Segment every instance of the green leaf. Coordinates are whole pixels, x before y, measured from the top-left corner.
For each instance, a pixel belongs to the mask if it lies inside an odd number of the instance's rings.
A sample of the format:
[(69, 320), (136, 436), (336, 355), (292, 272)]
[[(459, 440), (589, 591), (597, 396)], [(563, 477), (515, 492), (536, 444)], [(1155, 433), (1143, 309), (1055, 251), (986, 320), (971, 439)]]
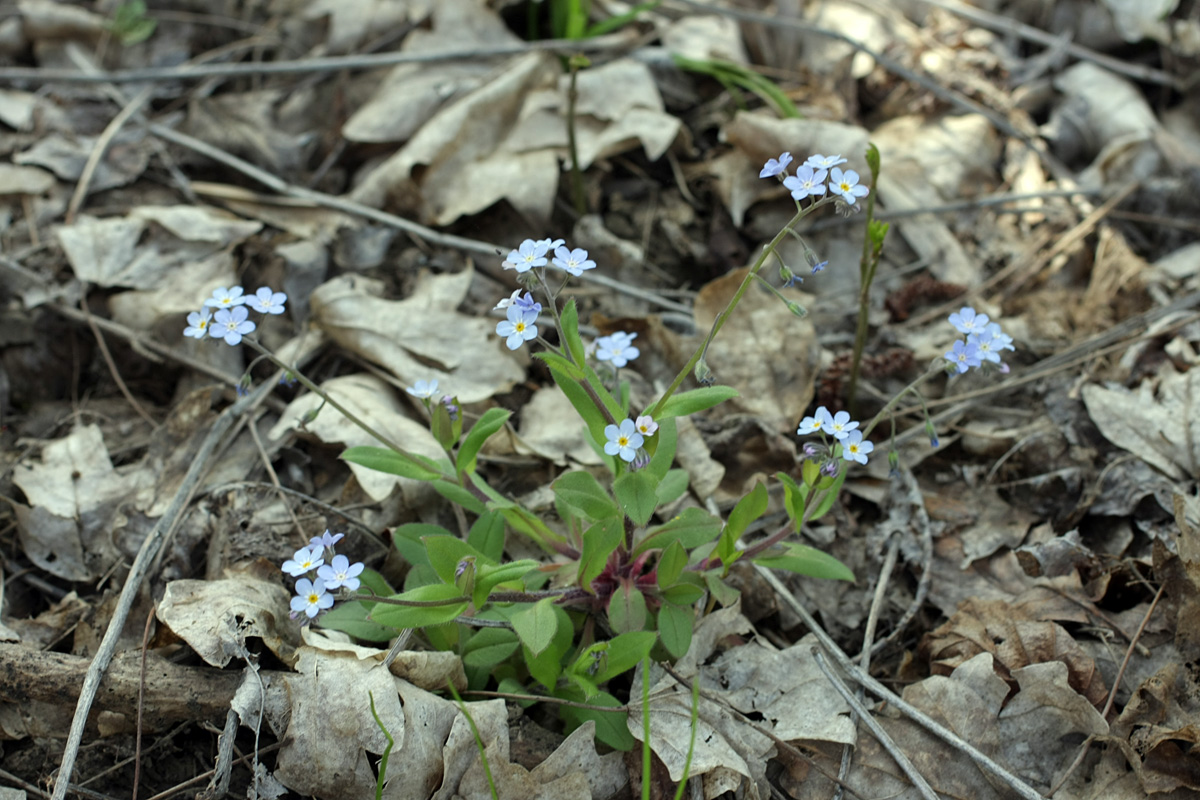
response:
[(704, 574), (704, 579), (707, 586), (714, 599), (724, 607), (729, 607), (736, 603), (740, 595), (739, 591), (725, 583), (715, 571), (710, 571)]
[(558, 621), (554, 612), (554, 598), (547, 597), (529, 607), (513, 614), (510, 619), (514, 629), (521, 642), (536, 659), (553, 641), (557, 629)]
[[(554, 361), (544, 358), (550, 366), (551, 376), (585, 423), (593, 438), (604, 442), (603, 431), (607, 423), (603, 415), (581, 384), (587, 378), (581, 377), (576, 379)], [(550, 356), (554, 354), (539, 352), (536, 357)], [(575, 372), (581, 371), (571, 365)], [(556, 356), (560, 361), (566, 361)]]
[(575, 364), (580, 365), (586, 362), (585, 348), (578, 329), (578, 312), (575, 299), (573, 298), (567, 302), (560, 315), (560, 323), (563, 340), (567, 350)]
[(562, 608), (556, 605), (550, 605), (557, 622), (551, 643), (536, 657), (527, 646), (522, 645), (522, 651), (529, 673), (545, 687), (553, 692), (562, 670), (562, 658), (571, 647), (574, 633), (570, 618)]
[(590, 38), (600, 36), (616, 30), (628, 23), (634, 21), (640, 12), (655, 9), (663, 0), (651, 0), (639, 4), (621, 14), (609, 18), (589, 27), (585, 33), (583, 38)]
[(656, 569), (656, 580), (661, 589), (675, 584), (687, 563), (689, 556), (679, 541), (674, 541), (664, 549), (659, 559)]
[(781, 555), (771, 552), (758, 556), (753, 561), (765, 567), (783, 569), (799, 574), (818, 578), (842, 580), (854, 582), (855, 576), (849, 568), (833, 556), (811, 547), (793, 542), (785, 542), (781, 544), (783, 551)]
[(473, 513), (480, 515), (486, 513), (487, 509), (483, 502), (467, 489), (449, 480), (438, 480), (431, 484), (435, 491), (448, 500)]
[[(447, 404), (440, 402), (433, 402), (431, 406), (431, 433), (441, 446), (448, 451), (457, 445), (461, 435), (463, 423), (463, 414), (458, 414), (452, 419)], [(456, 406), (461, 407), (460, 402), (456, 396), (451, 402)]]
[(456, 586), (445, 584), (433, 584), (420, 587), (394, 596), (395, 599), (411, 602), (431, 602), (456, 599), (460, 601), (444, 605), (426, 606), (408, 606), (377, 603), (371, 611), (370, 619), (379, 624), (397, 629), (410, 628), (418, 628), (445, 623), (454, 619), (466, 610), (468, 603)]
[(632, 582), (622, 581), (609, 599), (607, 610), (609, 621), (614, 631), (624, 633), (643, 630), (645, 628), (647, 607), (643, 593), (634, 586)]
[(625, 514), (638, 526), (645, 526), (657, 508), (657, 480), (652, 476), (644, 471), (626, 473), (614, 481), (613, 489), (617, 500)]
[(436, 525), (417, 523), (408, 523), (393, 529), (393, 541), (397, 550), (410, 565), (431, 565), (423, 537), (440, 536), (452, 537), (451, 533), (446, 529)]
[(565, 473), (552, 483), (552, 488), (557, 498), (580, 513), (586, 519), (593, 522), (617, 516), (619, 512), (617, 505), (591, 473), (581, 470)]
[[(572, 706), (563, 706), (560, 710), (560, 715), (574, 727), (590, 720), (596, 723), (595, 734), (597, 739), (612, 748), (627, 752), (633, 749), (637, 742), (629, 731), (626, 722), (628, 714), (625, 710), (617, 710), (606, 712)], [(592, 706), (610, 706), (620, 709), (624, 704), (608, 693), (602, 691), (587, 701)], [(582, 693), (574, 687), (555, 693), (564, 699), (580, 702), (584, 700)]]
[(809, 522), (818, 520), (826, 514), (832, 507), (837, 498), (841, 488), (847, 476), (848, 470), (843, 468), (826, 491), (818, 503), (809, 517)]
[(721, 529), (721, 521), (699, 508), (693, 507), (684, 510), (665, 524), (649, 529), (635, 547), (632, 555), (636, 556), (648, 550), (666, 548), (672, 541), (678, 541), (687, 550), (712, 541), (717, 537)]
[(693, 630), (695, 614), (690, 607), (684, 607), (668, 603), (663, 603), (659, 610), (657, 621), (659, 636), (664, 646), (674, 658), (679, 658), (686, 654), (690, 646)]
[(684, 416), (708, 409), (734, 397), (739, 396), (737, 390), (728, 386), (709, 386), (675, 394), (668, 399), (653, 417), (658, 421), (672, 417)]
[(430, 563), (442, 581), (448, 584), (454, 583), (456, 576), (455, 572), (460, 562), (466, 557), (474, 557), (477, 564), (487, 562), (488, 558), (464, 541), (455, 536), (435, 535), (423, 537)]
[(502, 514), (493, 510), (479, 516), (468, 532), (467, 542), (494, 562), (499, 562), (503, 555), (504, 545), (505, 521)]
[(435, 462), (430, 459), (419, 456), (402, 454), (390, 449), (366, 446), (350, 447), (342, 453), (341, 458), (346, 461), (377, 471), (417, 480), (430, 481), (443, 477)]
[(595, 524), (583, 532), (582, 554), (579, 561), (577, 579), (580, 587), (593, 594), (592, 583), (605, 567), (609, 557), (622, 541), (624, 532), (622, 520), (616, 516)]
[(687, 490), (689, 483), (689, 477), (687, 471), (683, 469), (671, 469), (663, 476), (656, 490), (656, 496), (659, 505), (664, 505), (672, 502), (682, 496)]
[(602, 683), (620, 675), (633, 668), (648, 655), (658, 637), (651, 631), (634, 631), (618, 635), (608, 642), (607, 657), (604, 661), (604, 667), (593, 677), (597, 683)]
[[(368, 618), (369, 608), (364, 602), (351, 600), (337, 603), (334, 607), (324, 613), (320, 618), (321, 627), (344, 632), (360, 640), (374, 642), (387, 642), (396, 636), (396, 629), (384, 626)], [(371, 603), (372, 607), (379, 604)]]
[(705, 592), (705, 580), (698, 574), (685, 572), (680, 577), (679, 581), (673, 585), (662, 590), (661, 595), (664, 600), (676, 605), (689, 607), (697, 601)]
[(473, 472), (476, 468), (478, 454), (486, 440), (502, 428), (511, 415), (509, 410), (498, 408), (491, 408), (484, 413), (473, 426), (463, 441), (457, 456), (456, 468), (459, 473), (466, 472)]
[(785, 508), (788, 515), (793, 521), (794, 531), (799, 532), (808, 490), (807, 486), (798, 485), (787, 473), (777, 471), (776, 476), (784, 486), (784, 494)]
[(484, 565), (478, 568), (475, 583), (475, 588), (472, 600), (477, 608), (482, 607), (487, 601), (487, 596), (501, 584), (519, 580), (525, 575), (539, 567), (540, 563), (530, 558), (498, 565)]
[(735, 540), (743, 534), (749, 525), (764, 514), (768, 505), (768, 492), (764, 483), (758, 482), (753, 490), (739, 501), (730, 513), (723, 535), (729, 535)]
[(677, 426), (675, 418), (666, 418), (662, 420), (656, 420), (659, 424), (659, 428), (655, 435), (650, 440), (654, 447), (651, 460), (646, 470), (661, 480), (667, 475), (674, 462), (677, 444)]
[(463, 649), (462, 655), (463, 663), (469, 667), (492, 667), (504, 661), (512, 655), (520, 645), (517, 635), (513, 631), (503, 628), (482, 628), (469, 639)]

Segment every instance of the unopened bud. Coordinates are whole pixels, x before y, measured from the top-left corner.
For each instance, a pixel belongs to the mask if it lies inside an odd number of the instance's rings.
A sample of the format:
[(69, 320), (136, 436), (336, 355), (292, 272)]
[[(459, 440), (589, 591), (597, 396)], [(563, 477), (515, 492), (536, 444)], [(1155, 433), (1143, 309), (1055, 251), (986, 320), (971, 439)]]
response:
[(715, 378), (711, 370), (707, 365), (705, 360), (702, 357), (697, 364), (694, 371), (694, 375), (698, 383), (705, 387), (715, 383)]
[(821, 467), (820, 472), (823, 477), (835, 478), (838, 474), (840, 466), (836, 460), (832, 459), (828, 461)]
[(791, 313), (797, 317), (802, 319), (806, 317), (808, 313), (806, 309), (795, 302), (789, 301), (786, 305)]
[(455, 585), (466, 595), (472, 594), (474, 588), (476, 568), (475, 567), (475, 556), (467, 556), (458, 562), (455, 569)]
[(925, 431), (930, 441), (931, 447), (936, 448), (939, 446), (940, 442), (936, 431), (931, 420), (927, 419), (925, 425)]
[(798, 282), (803, 282), (803, 278), (798, 277), (792, 270), (785, 265), (780, 264), (779, 275), (783, 288), (788, 288), (792, 287)]
[(651, 462), (651, 457), (647, 450), (643, 447), (639, 447), (636, 452), (634, 460), (630, 464), (630, 471), (637, 471), (645, 468)]

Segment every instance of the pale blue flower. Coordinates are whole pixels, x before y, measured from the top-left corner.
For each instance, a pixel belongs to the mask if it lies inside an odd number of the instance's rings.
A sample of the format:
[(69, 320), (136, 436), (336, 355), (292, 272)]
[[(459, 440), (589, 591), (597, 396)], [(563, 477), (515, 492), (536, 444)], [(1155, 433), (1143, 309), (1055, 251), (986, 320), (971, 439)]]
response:
[(345, 555), (335, 555), (329, 565), (321, 566), (318, 570), (318, 578), (324, 582), (324, 588), (329, 591), (342, 587), (352, 591), (357, 590), (362, 582), (357, 576), (364, 570), (364, 564), (360, 562), (351, 564)]
[(1012, 337), (1002, 332), (1001, 326), (997, 323), (993, 322), (986, 326), (985, 332), (991, 335), (993, 343), (993, 350), (997, 351), (1010, 350), (1015, 350)]
[(989, 317), (984, 314), (978, 314), (972, 307), (962, 307), (958, 312), (949, 316), (948, 321), (961, 333), (965, 334), (978, 333), (985, 330), (989, 322)]
[(214, 290), (213, 295), (204, 302), (204, 306), (220, 309), (225, 308), (230, 308), (243, 305), (247, 299), (243, 296), (244, 290), (241, 286), (234, 286), (227, 289), (226, 287), (220, 287)]
[(343, 533), (331, 533), (328, 529), (320, 536), (310, 538), (310, 546), (313, 548), (331, 548), (346, 535)]
[(212, 317), (212, 312), (206, 308), (198, 312), (190, 312), (187, 318), (188, 326), (185, 328), (184, 335), (190, 337), (198, 339), (205, 339), (209, 332), (209, 327)]
[(616, 455), (626, 462), (633, 462), (637, 454), (638, 448), (642, 447), (644, 440), (642, 434), (638, 433), (634, 421), (625, 418), (619, 425), (609, 424), (605, 429), (605, 435), (608, 440), (604, 446), (605, 453), (609, 455)]
[(828, 261), (826, 260), (813, 265), (811, 274), (815, 275), (819, 272), (824, 270), (828, 264)]
[(770, 158), (765, 164), (760, 172), (759, 177), (764, 178), (774, 177), (779, 175), (785, 173), (788, 166), (794, 159), (789, 152), (783, 152), (778, 159)]
[(284, 562), (281, 570), (293, 576), (300, 576), (320, 567), (324, 562), (322, 555), (323, 547), (314, 546), (309, 548), (301, 548), (294, 553), (293, 558)]
[(973, 343), (959, 340), (954, 343), (951, 351), (945, 352), (944, 358), (955, 366), (959, 374), (967, 372), (972, 367), (979, 367), (982, 363), (978, 351), (978, 346)]
[(822, 429), (828, 434), (833, 436), (839, 440), (845, 440), (850, 432), (859, 427), (859, 422), (851, 420), (849, 413), (843, 410), (838, 412), (829, 419), (822, 425)]
[(968, 335), (967, 342), (976, 345), (978, 355), (982, 361), (988, 361), (998, 364), (1001, 362), (1001, 357), (996, 347), (993, 335), (986, 330), (981, 333), (972, 333)]
[(523, 310), (514, 304), (507, 309), (507, 319), (497, 324), (496, 333), (506, 338), (506, 345), (511, 351), (519, 348), (523, 342), (536, 338), (538, 331), (536, 324), (537, 313), (530, 310)]
[(859, 185), (859, 174), (852, 170), (843, 171), (837, 167), (831, 169), (831, 178), (830, 191), (841, 196), (849, 205), (854, 205), (859, 197), (865, 197), (869, 192), (868, 187)]
[(812, 167), (802, 166), (796, 170), (796, 174), (784, 179), (783, 183), (786, 188), (790, 190), (792, 197), (796, 200), (801, 200), (809, 196), (820, 196), (825, 194), (827, 188), (824, 182), (827, 176), (826, 170), (822, 169), (814, 171)]
[(415, 381), (414, 385), (406, 388), (406, 392), (415, 397), (423, 399), (428, 399), (437, 391), (438, 385), (438, 380), (434, 379), (430, 381), (422, 380)]
[(548, 239), (538, 240), (535, 244), (545, 247), (545, 252), (552, 252), (565, 243), (563, 239)]
[(808, 435), (824, 429), (828, 426), (833, 426), (833, 418), (826, 406), (820, 406), (813, 416), (805, 417), (801, 422), (797, 430), (798, 435)]
[(243, 304), (229, 308), (221, 308), (215, 313), (214, 321), (209, 328), (210, 335), (214, 338), (223, 338), (226, 343), (232, 346), (240, 343), (243, 336), (255, 330), (257, 325), (247, 319), (249, 313)]
[(256, 292), (255, 296), (246, 298), (246, 304), (256, 311), (263, 314), (278, 315), (285, 313), (285, 303), (288, 296), (282, 292), (274, 292), (270, 287), (261, 287)]
[(651, 436), (657, 431), (659, 427), (658, 423), (654, 421), (652, 417), (648, 415), (641, 415), (636, 418), (635, 425), (637, 431), (645, 437)]
[(307, 617), (312, 618), (322, 611), (331, 607), (334, 602), (334, 596), (328, 593), (324, 584), (319, 581), (315, 583), (307, 578), (302, 578), (295, 583), (297, 595), (291, 599), (290, 607), (295, 614), (304, 613)]
[(865, 465), (868, 460), (868, 456), (874, 449), (873, 443), (869, 441), (863, 441), (862, 432), (857, 430), (852, 432), (840, 442), (842, 449), (842, 456), (847, 461), (853, 461)]
[(814, 154), (805, 161), (805, 165), (815, 169), (830, 169), (846, 162), (847, 160), (839, 155), (827, 156), (819, 154)]
[(546, 256), (551, 242), (547, 240), (536, 242), (530, 239), (526, 239), (521, 244), (518, 249), (510, 251), (507, 259), (504, 263), (505, 268), (511, 268), (520, 273), (524, 273), (535, 267), (545, 266), (548, 262)]
[(571, 250), (560, 245), (555, 251), (555, 257), (552, 263), (577, 278), (586, 270), (593, 269), (597, 266), (594, 261), (588, 259), (588, 251), (578, 248)]
[(620, 368), (626, 366), (628, 362), (637, 358), (640, 354), (639, 348), (632, 346), (632, 340), (636, 338), (638, 334), (619, 331), (607, 336), (599, 337), (596, 341), (596, 358), (601, 361), (611, 361), (614, 367)]

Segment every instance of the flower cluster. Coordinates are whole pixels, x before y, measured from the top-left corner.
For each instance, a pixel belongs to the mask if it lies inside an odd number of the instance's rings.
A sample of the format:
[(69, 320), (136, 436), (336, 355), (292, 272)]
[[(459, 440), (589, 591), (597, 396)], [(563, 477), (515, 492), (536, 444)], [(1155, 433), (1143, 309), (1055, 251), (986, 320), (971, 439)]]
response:
[[(504, 269), (512, 269), (520, 273), (525, 273), (532, 269), (551, 265), (568, 273), (578, 278), (584, 271), (596, 268), (595, 262), (588, 259), (588, 251), (579, 248), (571, 249), (565, 247), (562, 239), (547, 239), (537, 240), (525, 239), (518, 248), (511, 251), (502, 265)], [(553, 260), (547, 256), (553, 252)]]
[(604, 430), (607, 441), (604, 445), (604, 452), (611, 456), (618, 456), (627, 463), (639, 462), (634, 467), (644, 466), (643, 460), (648, 463), (646, 452), (642, 447), (646, 437), (654, 435), (659, 426), (650, 415), (642, 415), (633, 420), (626, 418), (618, 424), (609, 424)]
[(846, 159), (838, 155), (828, 156), (817, 154), (811, 156), (790, 175), (787, 170), (793, 159), (790, 152), (783, 152), (778, 159), (769, 159), (760, 172), (760, 178), (782, 177), (782, 182), (797, 202), (809, 197), (824, 197), (827, 192), (839, 196), (848, 206), (854, 206), (858, 198), (867, 196), (869, 188), (859, 184), (860, 176), (855, 170), (842, 170), (838, 165), (846, 163)]
[(286, 293), (272, 291), (270, 287), (260, 287), (253, 296), (246, 296), (241, 286), (221, 287), (214, 290), (213, 295), (204, 302), (204, 307), (198, 312), (191, 312), (187, 318), (188, 325), (183, 335), (201, 340), (207, 336), (222, 339), (231, 346), (239, 344), (245, 335), (255, 330), (258, 325), (248, 319), (249, 309), (265, 315), (279, 315), (285, 313)]
[[(825, 406), (820, 406), (813, 416), (804, 417), (797, 430), (798, 435), (806, 435), (820, 432), (823, 439), (826, 435), (834, 437), (835, 446), (840, 446), (842, 459), (855, 462), (865, 465), (875, 445), (868, 440), (864, 442), (862, 431), (858, 430), (860, 423), (851, 419), (848, 412), (840, 411), (832, 415)], [(820, 454), (815, 445), (806, 445), (805, 452), (811, 457)]]
[(631, 343), (638, 336), (637, 332), (632, 333), (617, 331), (610, 335), (598, 337), (595, 342), (595, 352), (597, 360), (610, 362), (614, 367), (620, 368), (625, 366), (640, 355), (640, 350)]
[[(350, 563), (346, 556), (334, 554), (334, 545), (345, 536), (341, 533), (332, 534), (327, 530), (321, 535), (311, 539), (308, 547), (297, 550), (292, 558), (283, 563), (281, 571), (298, 578), (295, 586), (296, 594), (291, 600), (292, 619), (304, 614), (309, 620), (332, 606), (335, 598), (332, 592), (343, 588), (350, 591), (356, 591), (361, 583), (359, 577), (365, 566), (360, 562)], [(330, 556), (329, 564), (325, 562), (326, 554)]]
[(958, 374), (964, 373), (973, 368), (981, 368), (986, 361), (999, 365), (1000, 372), (1008, 372), (1008, 367), (1001, 361), (1001, 351), (1006, 350), (1015, 350), (1012, 338), (1003, 332), (999, 323), (990, 322), (987, 315), (977, 313), (973, 308), (964, 306), (956, 313), (950, 315), (948, 321), (961, 333), (966, 335), (966, 340), (957, 340), (944, 357)]

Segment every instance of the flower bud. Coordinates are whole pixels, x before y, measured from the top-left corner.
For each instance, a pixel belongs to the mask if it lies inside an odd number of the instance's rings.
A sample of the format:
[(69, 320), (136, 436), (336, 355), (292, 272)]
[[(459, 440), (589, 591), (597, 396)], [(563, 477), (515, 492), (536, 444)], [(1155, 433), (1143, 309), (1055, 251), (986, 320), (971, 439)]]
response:
[(715, 383), (715, 377), (710, 369), (707, 365), (705, 359), (701, 358), (697, 364), (694, 371), (694, 375), (698, 383), (705, 387)]
[(803, 282), (803, 278), (799, 277), (789, 268), (785, 265), (781, 263), (779, 270), (779, 275), (783, 288), (788, 288), (792, 287), (798, 282)]
[(631, 471), (637, 471), (645, 468), (651, 462), (651, 457), (647, 450), (643, 447), (639, 447), (636, 452), (635, 457), (629, 467)]
[(820, 474), (825, 477), (834, 478), (838, 475), (840, 465), (837, 460), (832, 459), (823, 464), (820, 470)]
[(889, 451), (888, 455), (889, 471), (889, 476), (894, 478), (899, 476), (899, 452), (893, 449)]
[(930, 440), (931, 447), (936, 448), (939, 446), (940, 442), (936, 431), (931, 420), (927, 419), (925, 425), (925, 431)]
[(786, 305), (791, 313), (797, 317), (802, 319), (807, 316), (807, 310), (794, 301), (788, 301)]
[(476, 569), (474, 556), (467, 556), (458, 562), (455, 569), (455, 585), (466, 595), (472, 594), (474, 588)]

